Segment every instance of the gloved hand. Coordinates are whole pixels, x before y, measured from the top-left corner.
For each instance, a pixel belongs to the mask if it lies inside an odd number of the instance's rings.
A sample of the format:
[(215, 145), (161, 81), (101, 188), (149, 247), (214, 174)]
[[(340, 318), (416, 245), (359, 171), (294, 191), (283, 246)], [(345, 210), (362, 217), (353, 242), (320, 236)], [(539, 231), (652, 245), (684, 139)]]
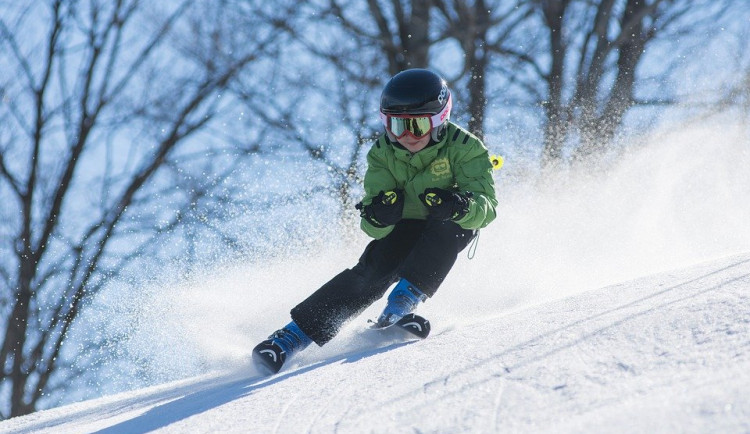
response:
[(396, 189), (386, 192), (382, 191), (374, 197), (370, 205), (363, 205), (360, 201), (355, 208), (361, 211), (360, 216), (376, 227), (386, 227), (395, 224), (401, 220), (404, 206), (404, 194), (403, 190)]
[(429, 214), (429, 218), (437, 220), (450, 220), (457, 221), (464, 217), (469, 211), (471, 191), (464, 194), (443, 189), (437, 188), (427, 188), (423, 194), (419, 195), (419, 199), (424, 203), (428, 210)]

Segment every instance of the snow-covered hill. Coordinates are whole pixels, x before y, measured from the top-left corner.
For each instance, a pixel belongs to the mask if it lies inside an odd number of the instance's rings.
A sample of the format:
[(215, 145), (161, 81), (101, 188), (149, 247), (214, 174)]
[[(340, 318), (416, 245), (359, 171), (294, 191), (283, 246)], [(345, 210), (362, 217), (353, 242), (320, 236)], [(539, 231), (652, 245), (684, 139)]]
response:
[(130, 433), (157, 430), (161, 432), (597, 432), (750, 432), (750, 253), (638, 279), (464, 324), (434, 324), (433, 334), (426, 341), (407, 343), (379, 342), (368, 333), (352, 327), (332, 347), (316, 348), (274, 377), (258, 377), (251, 366), (49, 410), (0, 423), (1, 432), (83, 432)]

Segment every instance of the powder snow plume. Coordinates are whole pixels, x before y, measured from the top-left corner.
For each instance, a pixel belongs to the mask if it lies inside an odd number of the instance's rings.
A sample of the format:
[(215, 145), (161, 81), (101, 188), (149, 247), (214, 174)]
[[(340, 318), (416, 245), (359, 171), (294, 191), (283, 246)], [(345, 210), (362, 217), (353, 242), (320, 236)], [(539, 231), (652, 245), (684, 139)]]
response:
[[(660, 131), (630, 147), (606, 170), (569, 170), (551, 175), (543, 180), (514, 181), (500, 172), (496, 177), (499, 203), (497, 220), (481, 232), (475, 257), (470, 261), (465, 250), (436, 296), (419, 309), (439, 329), (444, 329), (638, 277), (744, 251), (750, 246), (750, 148), (746, 127), (715, 122)], [(253, 345), (289, 321), (289, 310), (339, 271), (354, 264), (368, 240), (362, 233), (354, 242), (344, 243), (334, 240), (315, 254), (306, 253), (254, 264), (213, 270), (180, 285), (152, 289), (139, 303), (137, 328), (131, 331), (130, 350), (157, 379), (169, 379), (217, 369), (245, 369)], [(378, 302), (345, 328), (337, 339), (316, 356), (303, 356), (300, 363), (311, 362), (304, 357), (320, 357), (353, 349), (362, 344), (351, 338), (383, 307)], [(514, 161), (506, 161), (506, 170), (512, 170)]]

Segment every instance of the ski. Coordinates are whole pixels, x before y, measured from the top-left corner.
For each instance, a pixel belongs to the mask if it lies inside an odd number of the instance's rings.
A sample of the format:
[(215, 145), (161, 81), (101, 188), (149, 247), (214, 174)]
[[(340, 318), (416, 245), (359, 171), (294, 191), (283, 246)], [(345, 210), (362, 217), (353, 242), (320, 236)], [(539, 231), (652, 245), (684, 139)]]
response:
[(255, 347), (252, 352), (252, 360), (259, 371), (264, 375), (269, 375), (276, 374), (282, 367), (286, 359), (286, 353), (281, 347), (274, 343), (265, 340)]
[(379, 327), (376, 322), (369, 320), (367, 321), (372, 324), (369, 328), (376, 330), (387, 330), (395, 327), (408, 333), (420, 339), (424, 339), (429, 335), (431, 328), (429, 320), (419, 315), (412, 313), (410, 313), (401, 318), (400, 320), (391, 326), (383, 327)]
[[(369, 329), (376, 333), (396, 333), (390, 337), (401, 339), (405, 337), (424, 339), (430, 334), (431, 329), (430, 322), (425, 318), (416, 314), (411, 313), (406, 315), (391, 326), (379, 327), (375, 321), (367, 320), (370, 325)], [(282, 369), (287, 357), (286, 351), (276, 343), (269, 339), (257, 345), (252, 351), (252, 360), (261, 375), (272, 375), (277, 373)]]

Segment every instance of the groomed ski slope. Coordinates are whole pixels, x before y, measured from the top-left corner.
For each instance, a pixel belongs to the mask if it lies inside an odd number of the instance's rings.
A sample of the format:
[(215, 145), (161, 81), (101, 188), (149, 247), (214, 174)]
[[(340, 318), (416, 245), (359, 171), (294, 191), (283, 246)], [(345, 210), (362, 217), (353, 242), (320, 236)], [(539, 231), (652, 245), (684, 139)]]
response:
[(1, 432), (87, 432), (122, 433), (146, 432), (335, 432), (350, 433), (373, 432), (662, 432), (749, 433), (750, 429), (750, 253), (641, 278), (465, 324), (433, 324), (433, 334), (425, 341), (403, 344), (383, 342), (361, 331), (347, 332), (338, 347), (312, 349), (303, 359), (270, 378), (259, 377), (250, 367), (145, 389), (32, 414), (0, 423)]

